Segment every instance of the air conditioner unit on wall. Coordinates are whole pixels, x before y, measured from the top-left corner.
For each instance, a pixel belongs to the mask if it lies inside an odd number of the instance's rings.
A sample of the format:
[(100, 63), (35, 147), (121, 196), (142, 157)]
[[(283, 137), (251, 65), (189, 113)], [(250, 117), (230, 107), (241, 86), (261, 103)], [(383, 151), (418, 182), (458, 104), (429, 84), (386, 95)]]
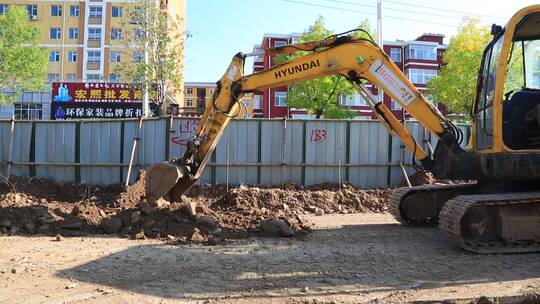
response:
[(30, 20), (35, 21), (37, 20), (37, 15), (31, 15), (30, 18)]

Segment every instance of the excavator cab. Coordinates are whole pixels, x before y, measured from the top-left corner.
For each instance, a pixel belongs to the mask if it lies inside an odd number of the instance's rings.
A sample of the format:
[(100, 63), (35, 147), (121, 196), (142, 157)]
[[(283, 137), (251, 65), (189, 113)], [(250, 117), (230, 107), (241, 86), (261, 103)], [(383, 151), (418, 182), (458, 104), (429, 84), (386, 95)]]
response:
[(506, 27), (492, 26), (493, 39), (485, 49), (478, 77), (476, 97), (472, 111), (473, 123), (472, 145), (473, 151), (478, 153), (483, 178), (504, 181), (528, 181), (540, 179), (540, 171), (538, 167), (540, 159), (540, 5), (533, 5), (520, 10), (511, 18)]
[(516, 26), (511, 44), (511, 48), (507, 62), (507, 74), (504, 86), (504, 95), (502, 112), (503, 130), (502, 136), (504, 145), (511, 150), (517, 150), (540, 149), (540, 26), (540, 12), (533, 12), (523, 17)]
[(475, 149), (480, 151), (495, 153), (540, 149), (540, 25), (540, 6), (532, 6), (519, 11), (510, 21), (505, 28), (493, 25), (492, 30), (493, 39), (484, 52), (482, 63), (478, 79), (476, 102), (473, 108), (474, 126), (473, 144)]

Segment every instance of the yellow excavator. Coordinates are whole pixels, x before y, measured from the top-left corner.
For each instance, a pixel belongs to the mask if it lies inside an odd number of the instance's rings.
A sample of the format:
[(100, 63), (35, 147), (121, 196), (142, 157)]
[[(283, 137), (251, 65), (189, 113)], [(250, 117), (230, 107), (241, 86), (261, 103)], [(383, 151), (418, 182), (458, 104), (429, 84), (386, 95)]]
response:
[[(492, 30), (493, 39), (485, 49), (477, 81), (477, 89), (472, 111), (472, 135), (467, 150), (460, 147), (463, 136), (459, 129), (439, 112), (415, 87), (371, 38), (356, 38), (349, 32), (331, 36), (323, 40), (284, 46), (266, 50), (267, 55), (287, 54), (304, 50), (307, 54), (285, 63), (251, 75), (243, 75), (246, 54), (237, 53), (223, 76), (218, 82), (211, 104), (206, 109), (198, 127), (183, 156), (170, 162), (152, 165), (147, 172), (146, 198), (151, 202), (167, 195), (169, 200), (175, 201), (198, 180), (227, 124), (241, 109), (240, 101), (243, 94), (329, 75), (340, 75), (346, 78), (366, 100), (392, 135), (398, 136), (413, 155), (413, 165), (418, 170), (432, 172), (435, 177), (443, 179), (473, 180), (477, 182), (454, 185), (437, 185), (401, 188), (393, 192), (391, 212), (402, 224), (413, 226), (437, 225), (463, 248), (478, 253), (495, 253), (540, 251), (540, 25), (540, 4), (518, 10), (505, 27), (493, 25)], [(438, 138), (435, 150), (426, 152), (414, 139), (408, 130), (387, 107), (365, 88), (365, 81), (375, 85), (389, 95), (430, 132)]]

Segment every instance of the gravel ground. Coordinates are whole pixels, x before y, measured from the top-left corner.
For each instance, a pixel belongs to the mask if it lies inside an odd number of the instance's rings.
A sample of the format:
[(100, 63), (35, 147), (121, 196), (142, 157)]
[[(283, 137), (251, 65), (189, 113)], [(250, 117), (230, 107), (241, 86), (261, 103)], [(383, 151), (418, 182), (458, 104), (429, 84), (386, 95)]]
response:
[(528, 295), (530, 303), (539, 303), (531, 298), (540, 292), (540, 254), (480, 255), (470, 254), (449, 243), (435, 228), (411, 228), (400, 226), (387, 214), (364, 213), (309, 216), (304, 220), (316, 223), (313, 232), (299, 237), (291, 238), (249, 238), (227, 241), (216, 246), (207, 246), (194, 244), (168, 245), (156, 239), (137, 240), (99, 235), (58, 238), (43, 236), (9, 236), (0, 238), (0, 303), (415, 303), (448, 300), (444, 303), (496, 303), (480, 297), (502, 297), (509, 303), (521, 303), (523, 299), (516, 296)]

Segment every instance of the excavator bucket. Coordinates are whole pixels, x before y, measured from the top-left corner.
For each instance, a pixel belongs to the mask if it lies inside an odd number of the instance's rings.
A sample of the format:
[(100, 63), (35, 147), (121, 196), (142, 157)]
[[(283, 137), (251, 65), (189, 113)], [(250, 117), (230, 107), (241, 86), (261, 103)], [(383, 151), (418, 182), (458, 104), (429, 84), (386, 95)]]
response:
[(145, 192), (147, 201), (151, 204), (155, 204), (155, 202), (161, 198), (163, 198), (171, 202), (177, 202), (181, 201), (181, 195), (191, 187), (196, 182), (187, 175), (183, 173), (182, 167), (167, 162), (165, 163), (159, 163), (153, 165), (147, 170)]

